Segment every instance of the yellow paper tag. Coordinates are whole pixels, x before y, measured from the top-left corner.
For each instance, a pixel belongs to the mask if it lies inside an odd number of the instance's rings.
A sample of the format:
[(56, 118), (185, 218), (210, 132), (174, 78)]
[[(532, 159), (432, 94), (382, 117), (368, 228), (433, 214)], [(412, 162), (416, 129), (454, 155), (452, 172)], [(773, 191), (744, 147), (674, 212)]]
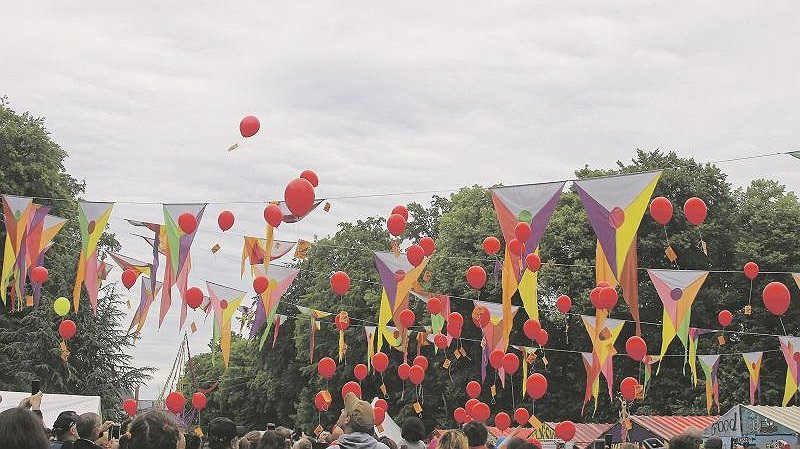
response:
[(432, 274), (430, 271), (426, 270), (423, 275), (423, 281), (425, 282), (429, 282), (432, 276)]
[(453, 354), (456, 359), (460, 359), (461, 357), (461, 352), (458, 350), (454, 351), (454, 354)]
[(387, 388), (386, 388), (385, 384), (382, 383), (379, 388), (384, 397), (388, 396)]
[(195, 427), (194, 432), (195, 435), (200, 438), (203, 438), (204, 434), (201, 428), (199, 427)]
[(708, 255), (708, 250), (706, 242), (703, 240), (701, 240), (700, 243), (701, 248), (702, 252), (706, 255)]
[(215, 254), (216, 253), (221, 249), (221, 246), (218, 244), (212, 245), (211, 252)]
[(325, 212), (329, 212), (331, 209), (331, 204), (330, 202), (326, 202), (324, 206), (323, 205), (323, 209)]
[(497, 396), (496, 395), (496, 385), (491, 385), (490, 390), (490, 395), (493, 397)]
[(384, 432), (384, 429), (382, 425), (376, 425), (376, 430), (380, 433)]
[(527, 357), (526, 360), (528, 364), (532, 364), (536, 361), (537, 357), (537, 356), (536, 352), (530, 352)]
[(674, 263), (677, 259), (677, 255), (671, 246), (667, 246), (665, 250), (665, 254), (668, 259), (671, 263)]
[(413, 410), (414, 408), (415, 413), (420, 414), (422, 411), (423, 410), (421, 405), (419, 402), (415, 402), (413, 405)]
[(451, 365), (451, 363), (450, 359), (445, 359), (442, 365), (443, 368), (445, 369), (449, 369)]
[(529, 420), (529, 422), (534, 429), (538, 431), (542, 426), (542, 424), (540, 420), (535, 416), (531, 416)]
[(391, 243), (391, 249), (395, 258), (399, 258), (400, 252), (399, 246), (397, 241), (396, 240), (392, 240)]
[(322, 424), (318, 424), (318, 425), (314, 430), (315, 435), (318, 437), (324, 430), (324, 428), (320, 425)]
[(327, 404), (332, 402), (332, 398), (330, 392), (327, 390), (323, 390), (322, 393), (323, 398)]
[(726, 340), (724, 336), (725, 335), (718, 335), (718, 341), (720, 346), (721, 346), (726, 344)]
[(643, 400), (644, 398), (644, 386), (642, 385), (637, 385), (635, 391), (635, 399), (638, 400)]
[(627, 430), (631, 430), (632, 428), (632, 423), (630, 419), (626, 419), (624, 422), (625, 427)]
[(192, 322), (190, 326), (191, 330), (192, 333), (196, 333), (198, 329), (196, 323), (194, 322)]
[(752, 306), (750, 305), (748, 305), (744, 307), (744, 315), (751, 315), (752, 313)]
[(238, 143), (233, 143), (235, 144), (230, 145), (227, 149), (228, 152), (232, 152), (234, 150), (238, 148)]
[(462, 346), (459, 350), (460, 353), (462, 354), (460, 355), (466, 357), (467, 355), (467, 354), (464, 348)]
[(25, 298), (26, 307), (32, 307), (34, 303), (33, 296), (29, 295), (26, 295)]
[(543, 355), (542, 360), (543, 364), (546, 366), (547, 366), (549, 362), (548, 361), (545, 355), (544, 357)]

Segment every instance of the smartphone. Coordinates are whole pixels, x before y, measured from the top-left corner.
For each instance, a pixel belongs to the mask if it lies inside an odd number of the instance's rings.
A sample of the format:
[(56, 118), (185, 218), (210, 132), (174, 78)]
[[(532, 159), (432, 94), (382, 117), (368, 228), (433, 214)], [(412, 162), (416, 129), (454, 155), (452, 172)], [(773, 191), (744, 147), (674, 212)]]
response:
[(34, 395), (41, 391), (41, 381), (38, 379), (34, 379), (31, 383), (31, 395)]
[(119, 440), (121, 435), (120, 436), (121, 430), (121, 425), (116, 424), (111, 427), (111, 428), (109, 432), (109, 439)]

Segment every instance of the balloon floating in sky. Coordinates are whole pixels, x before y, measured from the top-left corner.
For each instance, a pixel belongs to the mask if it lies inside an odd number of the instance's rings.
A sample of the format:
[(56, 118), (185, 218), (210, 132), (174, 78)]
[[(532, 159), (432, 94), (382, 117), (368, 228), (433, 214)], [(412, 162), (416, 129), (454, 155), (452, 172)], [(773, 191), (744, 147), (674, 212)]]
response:
[(313, 184), (306, 179), (302, 178), (296, 178), (288, 183), (285, 190), (284, 197), (286, 205), (293, 215), (300, 217), (305, 216), (313, 207), (315, 199), (315, 194)]
[(240, 123), (240, 132), (243, 137), (247, 138), (251, 137), (257, 133), (260, 128), (260, 124), (259, 120), (254, 116), (250, 115), (243, 118)]
[(235, 221), (234, 213), (228, 210), (224, 210), (219, 214), (218, 219), (218, 224), (220, 228), (223, 232), (229, 230), (233, 225)]

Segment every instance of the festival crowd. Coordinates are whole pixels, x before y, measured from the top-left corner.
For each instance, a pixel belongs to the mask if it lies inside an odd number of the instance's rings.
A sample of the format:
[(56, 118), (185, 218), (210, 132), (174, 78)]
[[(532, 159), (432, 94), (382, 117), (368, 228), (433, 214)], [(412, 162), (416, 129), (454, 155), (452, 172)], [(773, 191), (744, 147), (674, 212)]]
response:
[[(401, 437), (396, 442), (385, 436), (376, 437), (373, 406), (350, 393), (346, 397), (343, 409), (335, 425), (315, 438), (286, 428), (269, 425), (265, 431), (254, 430), (247, 432), (228, 418), (218, 417), (211, 421), (201, 436), (193, 432), (187, 433), (177, 423), (171, 413), (159, 410), (143, 412), (117, 426), (113, 421), (102, 422), (97, 413), (78, 414), (70, 411), (61, 412), (48, 431), (40, 409), (42, 396), (41, 392), (23, 400), (18, 406), (0, 413), (0, 449), (323, 449), (500, 449), (542, 449), (538, 441), (510, 437), (504, 440), (490, 441), (487, 426), (475, 421), (464, 424), (460, 430), (447, 430), (439, 437), (428, 437), (423, 421), (416, 417), (407, 418), (401, 426)], [(669, 449), (722, 449), (722, 440), (713, 437), (704, 443), (699, 433), (688, 431), (673, 438), (669, 443)], [(639, 449), (635, 444), (623, 443), (619, 449)]]

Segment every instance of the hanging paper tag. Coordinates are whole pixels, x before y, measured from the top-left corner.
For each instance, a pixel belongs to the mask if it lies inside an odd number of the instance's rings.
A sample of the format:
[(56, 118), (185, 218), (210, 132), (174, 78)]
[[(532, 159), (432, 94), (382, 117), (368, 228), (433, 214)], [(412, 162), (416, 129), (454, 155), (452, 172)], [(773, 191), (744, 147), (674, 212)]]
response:
[(198, 329), (197, 330), (197, 326), (195, 322), (192, 322), (190, 326), (192, 333), (196, 333)]
[(323, 210), (326, 212), (330, 212), (331, 208), (331, 204), (330, 202), (326, 202), (324, 206), (323, 205)]
[(215, 254), (216, 253), (221, 249), (221, 246), (218, 244), (212, 245), (211, 252)]
[(701, 240), (700, 243), (701, 248), (702, 252), (706, 255), (708, 255), (708, 250), (706, 242), (703, 240)]
[(425, 282), (429, 282), (432, 276), (432, 275), (431, 271), (427, 270), (426, 270), (423, 275), (423, 281)]
[(34, 297), (30, 295), (26, 295), (25, 298), (26, 307), (32, 307), (34, 303), (33, 298)]
[(748, 305), (744, 307), (744, 315), (751, 315), (752, 313), (752, 306), (750, 305)]
[(630, 431), (632, 428), (632, 423), (630, 419), (625, 419), (624, 424), (626, 429)]
[(726, 344), (726, 340), (724, 336), (725, 335), (719, 335), (718, 338), (719, 345), (722, 346)]
[(454, 351), (454, 354), (453, 354), (456, 359), (460, 359), (461, 357), (461, 352), (458, 350)]
[(546, 356), (543, 356), (542, 359), (542, 361), (545, 366), (545, 368), (548, 364), (549, 363)]
[(445, 359), (442, 365), (443, 368), (445, 369), (449, 369), (451, 364), (451, 363), (450, 359)]
[(529, 420), (529, 422), (534, 429), (538, 431), (542, 426), (543, 425), (539, 419), (535, 416), (531, 416)]
[(635, 398), (636, 400), (640, 400), (644, 399), (644, 386), (640, 384), (636, 386), (635, 391)]
[(394, 240), (394, 238), (391, 242), (391, 249), (396, 259), (397, 257), (398, 259), (400, 252), (397, 240)]
[(62, 361), (66, 362), (68, 360), (70, 353), (63, 339), (60, 343), (60, 344), (61, 355)]
[(496, 385), (492, 384), (490, 388), (490, 395), (493, 397), (497, 396), (496, 395)]
[(665, 254), (668, 259), (671, 263), (674, 263), (677, 259), (677, 255), (671, 246), (667, 246), (665, 250)]
[(376, 425), (376, 430), (380, 433), (384, 432), (384, 429), (382, 425)]
[(315, 435), (318, 437), (324, 431), (324, 427), (321, 426), (321, 424), (318, 424), (318, 425), (314, 430)]
[(330, 392), (327, 390), (323, 390), (322, 392), (322, 396), (326, 403), (330, 403), (332, 402), (332, 398)]
[(234, 150), (238, 148), (238, 143), (233, 143), (235, 144), (230, 145), (227, 149), (228, 152), (232, 152)]
[(382, 383), (379, 388), (384, 397), (386, 397), (388, 394), (386, 386), (384, 383)]
[(533, 364), (536, 360), (538, 356), (537, 355), (535, 351), (531, 352), (530, 352), (526, 358), (527, 363), (529, 364)]
[(464, 348), (462, 346), (459, 350), (459, 352), (460, 352), (462, 356), (466, 357), (467, 355), (467, 354)]
[(131, 303), (130, 299), (127, 299), (126, 304), (127, 304), (127, 308), (130, 309), (131, 309)]
[(413, 405), (413, 410), (414, 408), (415, 413), (419, 414), (422, 413), (422, 409), (423, 410), (421, 405), (419, 402), (415, 402)]
[(204, 434), (201, 428), (200, 427), (196, 427), (194, 430), (194, 433), (197, 437), (202, 438), (204, 437)]

